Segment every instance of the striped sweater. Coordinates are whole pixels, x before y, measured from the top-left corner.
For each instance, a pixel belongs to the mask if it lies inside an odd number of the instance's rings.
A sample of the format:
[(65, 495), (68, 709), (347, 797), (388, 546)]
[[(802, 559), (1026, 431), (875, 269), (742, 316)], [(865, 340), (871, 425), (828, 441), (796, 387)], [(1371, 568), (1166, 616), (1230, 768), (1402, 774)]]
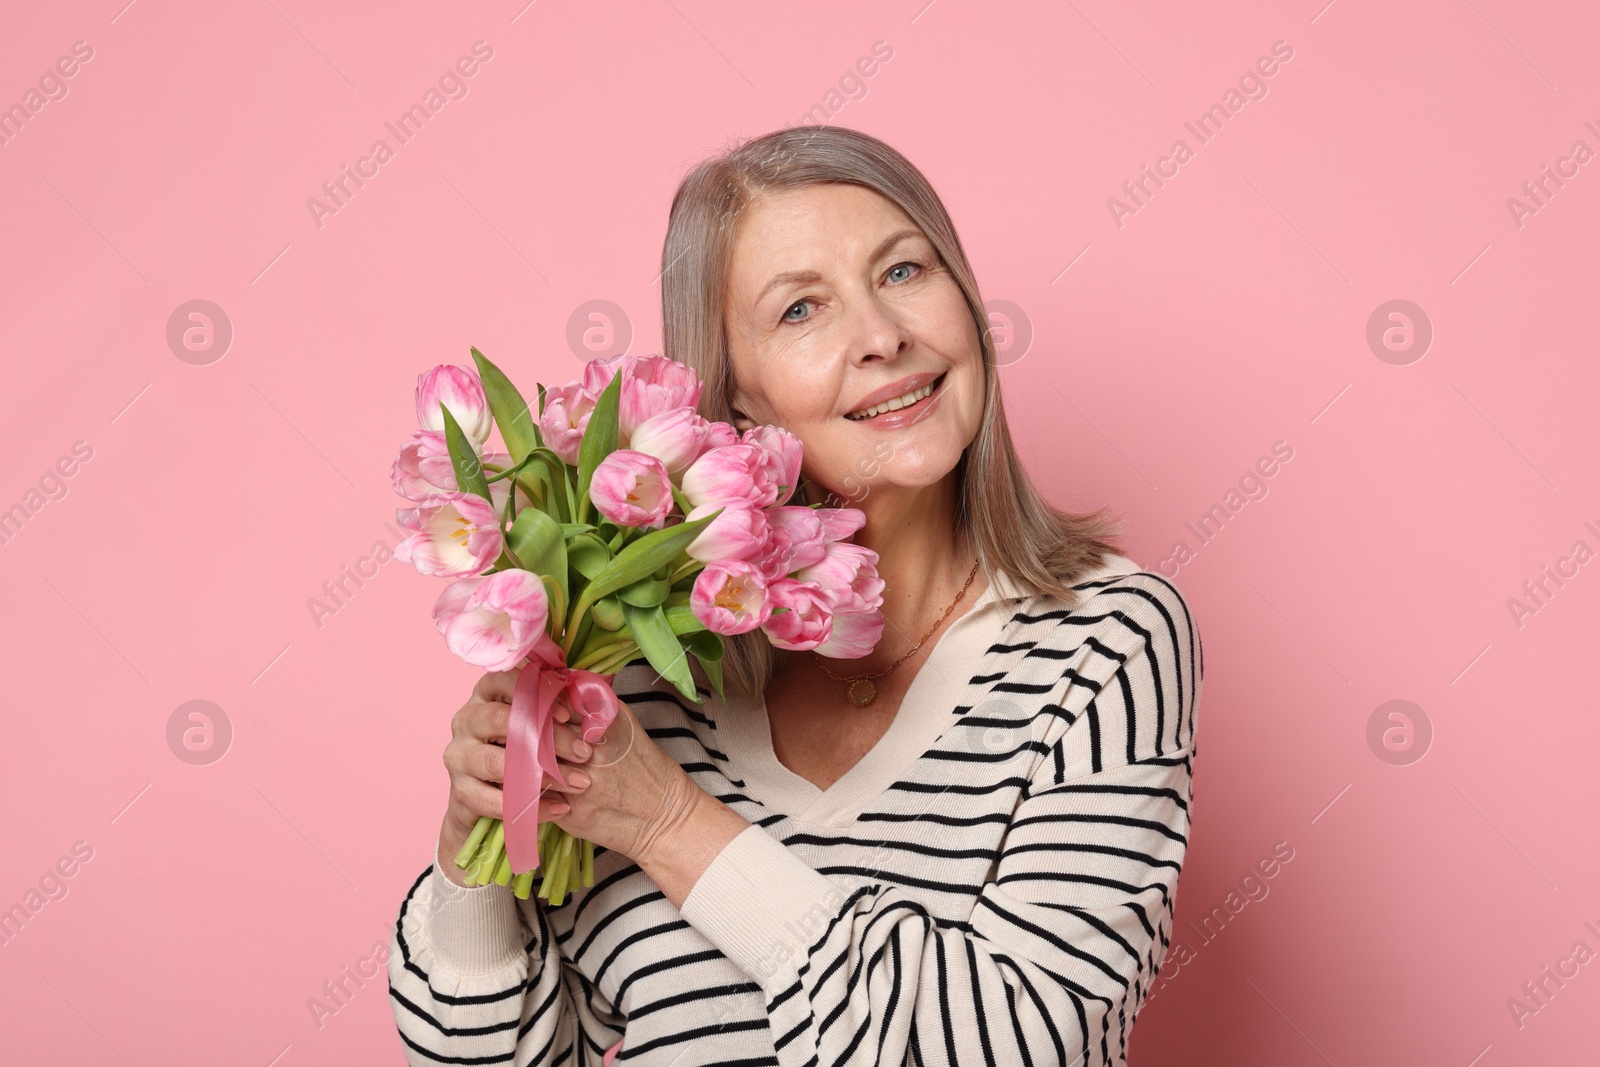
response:
[(825, 791), (775, 758), (762, 700), (684, 702), (639, 659), (614, 680), (647, 732), (705, 789), (752, 823), (718, 854), (678, 910), (628, 857), (596, 847), (595, 882), (554, 907), (494, 885), (468, 890), (453, 885), (434, 864), (420, 874), (402, 903), (387, 963), (392, 1005), (408, 1062), (420, 1064), (600, 1064), (606, 1051), (642, 1065), (769, 1064), (792, 1067), (852, 1064), (1092, 1066), (1125, 1064), (1130, 1031), (1170, 943), (1175, 896), (1188, 838), (1197, 705), (1204, 667), (1198, 630), (1178, 590), (1120, 555), (1076, 584), (1084, 597), (1074, 611), (1052, 598), (1024, 596), (1003, 572), (938, 639), (879, 744)]

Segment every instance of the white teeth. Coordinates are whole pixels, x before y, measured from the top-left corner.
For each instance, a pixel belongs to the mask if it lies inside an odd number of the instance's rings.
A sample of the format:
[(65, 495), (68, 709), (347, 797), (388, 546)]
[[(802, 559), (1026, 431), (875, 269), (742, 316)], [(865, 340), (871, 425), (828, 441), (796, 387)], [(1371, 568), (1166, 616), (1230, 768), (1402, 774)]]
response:
[(867, 419), (884, 412), (895, 410), (908, 406), (930, 395), (937, 383), (937, 380), (921, 388), (892, 399), (847, 415), (846, 417), (855, 421)]

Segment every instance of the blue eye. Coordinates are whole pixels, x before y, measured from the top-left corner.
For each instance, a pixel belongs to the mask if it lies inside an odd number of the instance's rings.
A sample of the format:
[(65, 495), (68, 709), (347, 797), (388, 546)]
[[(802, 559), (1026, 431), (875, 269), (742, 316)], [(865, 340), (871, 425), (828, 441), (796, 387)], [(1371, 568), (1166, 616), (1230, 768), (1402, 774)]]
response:
[(806, 307), (808, 300), (802, 300), (788, 308), (784, 315), (784, 321), (789, 322), (802, 322), (805, 318), (791, 318), (789, 314), (798, 309), (802, 309)]
[(898, 264), (890, 269), (889, 274), (892, 277), (894, 273), (904, 267), (907, 268), (916, 268), (920, 269), (920, 265), (909, 261)]

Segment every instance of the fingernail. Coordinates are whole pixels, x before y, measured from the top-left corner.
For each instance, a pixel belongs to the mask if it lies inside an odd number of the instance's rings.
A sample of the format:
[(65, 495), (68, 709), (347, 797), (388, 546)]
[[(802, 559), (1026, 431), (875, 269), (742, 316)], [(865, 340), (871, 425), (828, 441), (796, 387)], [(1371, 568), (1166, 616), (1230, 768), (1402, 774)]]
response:
[(574, 743), (574, 753), (581, 758), (586, 758), (592, 753), (592, 749), (590, 745), (582, 740), (579, 740)]
[(575, 786), (582, 788), (590, 784), (590, 778), (581, 771), (573, 773), (571, 780)]

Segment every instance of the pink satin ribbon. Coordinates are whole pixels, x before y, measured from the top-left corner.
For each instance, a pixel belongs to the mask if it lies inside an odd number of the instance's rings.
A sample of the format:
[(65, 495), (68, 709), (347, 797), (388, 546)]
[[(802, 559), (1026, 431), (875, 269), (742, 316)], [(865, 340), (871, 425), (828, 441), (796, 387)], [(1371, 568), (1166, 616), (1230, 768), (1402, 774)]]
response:
[(558, 697), (568, 692), (567, 704), (576, 715), (584, 741), (598, 743), (619, 711), (619, 703), (608, 676), (566, 666), (562, 648), (545, 635), (531, 651), (514, 687), (506, 741), (506, 756), (503, 784), (505, 847), (512, 872), (521, 873), (539, 865), (538, 840), (538, 805), (544, 771), (565, 786), (555, 750), (553, 707)]

